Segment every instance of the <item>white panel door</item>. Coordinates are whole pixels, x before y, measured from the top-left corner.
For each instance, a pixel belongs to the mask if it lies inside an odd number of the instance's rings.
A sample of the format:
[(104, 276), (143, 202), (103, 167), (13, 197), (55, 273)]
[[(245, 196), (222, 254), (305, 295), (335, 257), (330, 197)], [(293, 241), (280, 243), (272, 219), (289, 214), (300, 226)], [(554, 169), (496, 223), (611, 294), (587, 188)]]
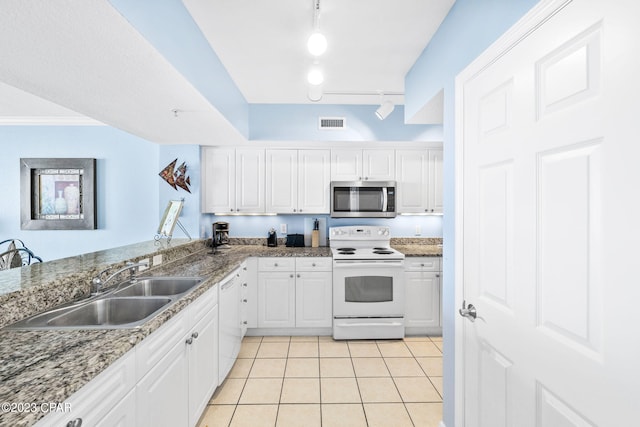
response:
[(431, 213), (443, 213), (443, 207), (443, 149), (429, 149), (428, 154), (428, 187), (427, 185), (428, 211)]
[(425, 185), (429, 180), (429, 159), (427, 150), (396, 150), (396, 171), (397, 191), (396, 208), (398, 213), (421, 213), (428, 212), (429, 185)]
[(331, 327), (333, 318), (332, 313), (332, 272), (300, 272), (296, 274), (296, 290), (295, 295), (296, 303), (295, 307), (296, 317), (295, 327)]
[(395, 151), (391, 149), (379, 150), (369, 150), (365, 149), (362, 153), (363, 175), (363, 180), (391, 181), (395, 179)]
[(236, 202), (235, 185), (235, 149), (226, 149), (207, 147), (202, 147), (202, 211), (207, 213), (222, 212), (230, 212), (234, 211)]
[(639, 378), (640, 342), (634, 335), (635, 311), (640, 292), (636, 283), (637, 243), (640, 239), (637, 185), (640, 181), (638, 129), (640, 59), (635, 46), (640, 37), (640, 5), (633, 1), (575, 0), (571, 2), (543, 1), (521, 31), (496, 44), (507, 51), (483, 56), (460, 75), (457, 82), (459, 139), (456, 151), (463, 176), (458, 175), (460, 201), (457, 284), (467, 304), (473, 304), (478, 319), (458, 317), (458, 325), (462, 330), (462, 361), (456, 368), (463, 381), (458, 425), (490, 427), (624, 426), (637, 424), (640, 414), (637, 386)]
[(331, 151), (331, 181), (356, 181), (362, 179), (362, 149), (336, 149)]
[(298, 188), (298, 154), (297, 150), (266, 150), (266, 212), (271, 213), (286, 213), (288, 214), (297, 212)]
[(331, 169), (330, 164), (330, 150), (300, 150), (298, 153), (298, 213), (330, 213), (330, 173)]
[(255, 149), (236, 149), (236, 211), (243, 213), (259, 213), (264, 212), (265, 208), (265, 150)]
[(295, 327), (295, 277), (293, 272), (260, 272), (258, 275), (258, 328), (268, 328)]

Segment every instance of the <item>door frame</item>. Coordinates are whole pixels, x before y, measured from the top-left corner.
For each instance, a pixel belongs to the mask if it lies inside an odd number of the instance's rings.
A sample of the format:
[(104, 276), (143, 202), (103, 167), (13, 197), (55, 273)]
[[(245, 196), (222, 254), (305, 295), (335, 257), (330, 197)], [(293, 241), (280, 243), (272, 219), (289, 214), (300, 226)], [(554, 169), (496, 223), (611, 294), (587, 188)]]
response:
[[(464, 260), (463, 251), (464, 237), (463, 198), (464, 183), (463, 179), (464, 173), (463, 147), (464, 139), (464, 94), (463, 90), (465, 83), (473, 78), (499, 59), (567, 5), (574, 0), (540, 0), (540, 2), (535, 6), (455, 77), (455, 143), (454, 147), (455, 159), (455, 249), (454, 253), (455, 289), (455, 310), (462, 306), (464, 298)], [(464, 330), (467, 320), (456, 313), (455, 317), (455, 355), (454, 404), (455, 424), (461, 426), (465, 426), (465, 413)]]

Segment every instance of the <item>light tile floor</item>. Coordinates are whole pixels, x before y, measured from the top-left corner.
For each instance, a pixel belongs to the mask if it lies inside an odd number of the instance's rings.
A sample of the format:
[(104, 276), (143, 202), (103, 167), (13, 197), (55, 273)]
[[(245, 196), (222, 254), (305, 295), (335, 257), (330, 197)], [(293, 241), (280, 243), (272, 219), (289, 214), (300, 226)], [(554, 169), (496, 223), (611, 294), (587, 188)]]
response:
[(316, 426), (373, 427), (437, 427), (442, 417), (442, 337), (408, 337), (403, 340), (363, 341), (335, 341), (330, 337), (286, 337), (245, 337), (237, 360), (228, 377), (212, 398), (197, 427), (262, 427), (312, 427)]

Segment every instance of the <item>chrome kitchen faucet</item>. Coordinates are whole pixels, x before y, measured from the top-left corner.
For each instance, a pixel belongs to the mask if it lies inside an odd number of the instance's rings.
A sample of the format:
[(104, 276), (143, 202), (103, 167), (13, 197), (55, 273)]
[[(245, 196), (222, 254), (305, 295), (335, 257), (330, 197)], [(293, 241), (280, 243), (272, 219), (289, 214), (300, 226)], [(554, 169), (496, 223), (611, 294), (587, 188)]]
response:
[(140, 266), (144, 266), (148, 268), (149, 264), (148, 260), (136, 263), (128, 262), (124, 267), (118, 270), (109, 276), (106, 280), (102, 281), (101, 277), (104, 273), (108, 272), (111, 268), (110, 267), (100, 272), (96, 277), (92, 279), (91, 284), (91, 295), (95, 295), (99, 294), (103, 292), (108, 282), (109, 282), (123, 271), (130, 270), (130, 281), (133, 281), (135, 279), (135, 275), (138, 271)]

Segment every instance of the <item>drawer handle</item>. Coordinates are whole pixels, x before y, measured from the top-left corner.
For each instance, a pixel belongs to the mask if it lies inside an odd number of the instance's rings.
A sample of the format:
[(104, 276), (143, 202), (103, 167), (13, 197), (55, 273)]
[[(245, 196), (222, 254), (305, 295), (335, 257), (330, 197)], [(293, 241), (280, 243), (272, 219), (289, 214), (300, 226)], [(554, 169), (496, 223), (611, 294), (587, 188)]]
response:
[(426, 265), (423, 263), (420, 264), (422, 268), (423, 267)]
[(248, 286), (247, 283), (243, 283), (242, 285), (243, 287), (247, 287)]
[(290, 278), (293, 278), (295, 276), (292, 274), (290, 274)]
[(278, 263), (274, 263), (274, 267), (278, 267)]
[(436, 277), (439, 278), (440, 276), (440, 274), (436, 274)]
[(199, 335), (200, 334), (196, 331), (197, 332), (193, 332), (191, 336), (195, 339), (197, 339)]
[(248, 321), (243, 321), (242, 323), (243, 325), (247, 325), (248, 323)]
[(194, 338), (190, 337), (184, 342), (188, 345), (191, 345), (193, 343), (193, 339)]
[(316, 263), (312, 263), (312, 267), (316, 267)]
[(247, 299), (243, 299), (242, 301), (243, 303), (247, 303)]
[(300, 278), (301, 277), (300, 274), (297, 274), (297, 278)]
[(83, 420), (82, 422), (82, 418), (76, 418), (76, 419), (69, 421), (66, 425), (66, 427), (81, 427)]

